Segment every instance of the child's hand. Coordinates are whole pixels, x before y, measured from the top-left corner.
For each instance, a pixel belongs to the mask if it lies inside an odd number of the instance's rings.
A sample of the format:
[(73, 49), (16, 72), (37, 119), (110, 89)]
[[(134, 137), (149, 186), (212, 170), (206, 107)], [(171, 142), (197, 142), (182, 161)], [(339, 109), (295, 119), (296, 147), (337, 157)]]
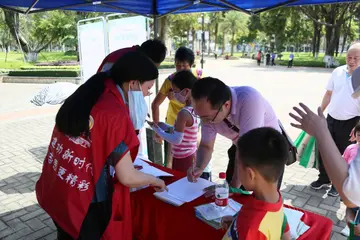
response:
[(230, 227), (232, 223), (234, 218), (232, 217), (234, 216), (225, 216), (223, 217), (222, 217), (221, 221), (221, 225), (222, 229), (226, 230)]
[(170, 89), (167, 96), (169, 100), (174, 100), (175, 99), (173, 90), (171, 89)]
[(360, 236), (360, 224), (358, 224), (354, 226), (354, 232), (355, 236)]
[(146, 120), (146, 122), (150, 125), (148, 126), (152, 127), (154, 126), (154, 122)]

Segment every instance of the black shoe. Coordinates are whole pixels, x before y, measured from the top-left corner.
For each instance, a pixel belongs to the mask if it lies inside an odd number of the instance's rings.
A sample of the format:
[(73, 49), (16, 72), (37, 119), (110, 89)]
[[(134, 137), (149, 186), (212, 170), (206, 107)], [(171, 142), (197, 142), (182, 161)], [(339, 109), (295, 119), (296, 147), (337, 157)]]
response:
[(339, 194), (335, 188), (333, 185), (327, 194), (329, 196), (335, 197), (339, 196)]
[(329, 183), (325, 183), (318, 180), (313, 182), (310, 184), (310, 186), (311, 188), (317, 190), (319, 190), (330, 185), (330, 181)]

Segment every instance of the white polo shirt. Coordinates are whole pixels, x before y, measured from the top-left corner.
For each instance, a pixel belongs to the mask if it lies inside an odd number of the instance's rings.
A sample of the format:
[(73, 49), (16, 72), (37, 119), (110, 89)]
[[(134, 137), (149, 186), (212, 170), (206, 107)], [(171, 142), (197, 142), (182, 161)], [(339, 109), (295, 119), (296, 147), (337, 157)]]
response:
[(348, 73), (347, 69), (347, 65), (345, 65), (337, 68), (333, 71), (326, 88), (327, 91), (332, 91), (332, 96), (328, 108), (328, 112), (330, 116), (337, 120), (348, 120), (357, 116), (360, 116), (360, 99), (354, 99), (352, 96), (354, 90), (352, 86), (351, 77)]

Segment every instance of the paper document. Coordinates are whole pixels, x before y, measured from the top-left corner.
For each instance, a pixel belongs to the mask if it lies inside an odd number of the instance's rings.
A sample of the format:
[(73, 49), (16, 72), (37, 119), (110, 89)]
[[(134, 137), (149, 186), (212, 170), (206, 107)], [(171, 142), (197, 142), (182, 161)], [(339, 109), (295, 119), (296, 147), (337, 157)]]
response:
[(237, 202), (232, 199), (229, 199), (228, 202), (228, 207), (227, 207), (223, 210), (219, 210), (214, 202), (202, 205), (195, 207), (196, 211), (197, 211), (201, 214), (203, 218), (209, 221), (214, 220), (220, 219), (225, 216), (233, 216), (238, 212), (239, 212), (242, 206), (241, 204)]
[(305, 223), (301, 221), (301, 219), (304, 214), (303, 212), (293, 209), (288, 208), (284, 208), (284, 212), (286, 216), (288, 224), (290, 228), (290, 232), (291, 236), (292, 239), (296, 239), (308, 230), (310, 227), (305, 224)]
[(204, 188), (214, 185), (214, 183), (201, 178), (198, 179), (196, 183), (190, 182), (185, 177), (167, 186), (168, 187), (168, 191), (153, 193), (158, 198), (176, 206), (180, 206), (186, 202), (190, 202), (196, 199), (204, 194)]
[(138, 170), (144, 173), (152, 175), (156, 177), (171, 176), (173, 176), (173, 174), (168, 173), (150, 165), (145, 161), (138, 159), (137, 158), (134, 162), (134, 166), (138, 166), (142, 167)]

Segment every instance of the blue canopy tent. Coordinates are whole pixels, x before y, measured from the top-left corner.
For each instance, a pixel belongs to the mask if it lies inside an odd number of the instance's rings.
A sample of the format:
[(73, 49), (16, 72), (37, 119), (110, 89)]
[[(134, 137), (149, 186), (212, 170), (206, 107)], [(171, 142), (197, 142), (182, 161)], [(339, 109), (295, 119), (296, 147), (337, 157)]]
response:
[(250, 14), (254, 14), (258, 13), (279, 7), (286, 6), (308, 5), (319, 4), (327, 4), (343, 2), (359, 2), (354, 0), (343, 1), (333, 0), (0, 0), (0, 7), (22, 13), (33, 13), (54, 10), (69, 10), (78, 11), (103, 12), (132, 13), (149, 17), (161, 17), (169, 14), (178, 13), (206, 12), (235, 10), (244, 12)]

